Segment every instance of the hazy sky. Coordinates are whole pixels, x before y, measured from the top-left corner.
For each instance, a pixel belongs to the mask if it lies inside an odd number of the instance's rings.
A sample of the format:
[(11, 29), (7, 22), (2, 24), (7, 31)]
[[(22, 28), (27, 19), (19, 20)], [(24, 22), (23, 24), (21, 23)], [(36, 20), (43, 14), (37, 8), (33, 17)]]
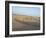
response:
[(38, 7), (24, 7), (16, 6), (12, 6), (12, 13), (15, 14), (23, 15), (34, 16), (40, 16), (40, 8)]

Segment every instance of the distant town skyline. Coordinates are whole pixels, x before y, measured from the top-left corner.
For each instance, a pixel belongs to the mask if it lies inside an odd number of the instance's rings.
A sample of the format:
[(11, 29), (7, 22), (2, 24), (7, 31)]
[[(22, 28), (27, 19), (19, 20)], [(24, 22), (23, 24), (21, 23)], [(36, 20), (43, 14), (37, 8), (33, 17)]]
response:
[(40, 16), (40, 8), (38, 7), (24, 7), (16, 6), (12, 6), (12, 14), (22, 15), (33, 16)]

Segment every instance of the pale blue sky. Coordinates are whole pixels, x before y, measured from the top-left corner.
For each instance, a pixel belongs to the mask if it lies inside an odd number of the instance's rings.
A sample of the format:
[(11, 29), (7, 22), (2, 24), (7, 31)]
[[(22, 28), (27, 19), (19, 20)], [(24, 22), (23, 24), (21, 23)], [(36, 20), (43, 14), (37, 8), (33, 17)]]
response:
[(12, 6), (12, 13), (15, 14), (22, 15), (33, 16), (40, 16), (40, 8), (38, 7), (22, 7), (16, 6)]

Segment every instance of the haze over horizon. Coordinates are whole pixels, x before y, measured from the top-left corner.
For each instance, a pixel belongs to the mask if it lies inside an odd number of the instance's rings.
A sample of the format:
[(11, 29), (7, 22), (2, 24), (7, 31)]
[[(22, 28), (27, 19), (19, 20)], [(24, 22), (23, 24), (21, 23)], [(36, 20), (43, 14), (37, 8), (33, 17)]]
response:
[(12, 14), (21, 15), (33, 16), (40, 16), (40, 8), (38, 7), (22, 7), (16, 6), (12, 6)]

